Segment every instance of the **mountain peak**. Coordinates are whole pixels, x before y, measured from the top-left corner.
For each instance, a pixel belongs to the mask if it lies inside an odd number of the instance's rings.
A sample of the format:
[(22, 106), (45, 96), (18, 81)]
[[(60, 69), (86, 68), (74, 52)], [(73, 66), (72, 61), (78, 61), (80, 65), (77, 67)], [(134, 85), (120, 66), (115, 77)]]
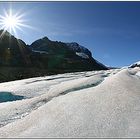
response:
[(1, 31), (0, 29), (0, 36), (2, 34), (8, 36), (13, 36), (6, 30), (2, 29)]
[(46, 36), (41, 39), (43, 40), (51, 40)]

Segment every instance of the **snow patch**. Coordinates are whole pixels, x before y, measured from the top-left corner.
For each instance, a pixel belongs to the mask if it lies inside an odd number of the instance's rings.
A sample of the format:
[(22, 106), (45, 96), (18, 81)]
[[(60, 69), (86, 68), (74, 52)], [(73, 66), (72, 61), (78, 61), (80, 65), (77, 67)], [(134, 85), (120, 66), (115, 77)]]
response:
[(48, 54), (48, 52), (44, 51), (42, 51), (32, 50), (33, 52), (43, 54)]
[(76, 52), (76, 56), (77, 55), (85, 59), (88, 59), (90, 57), (86, 54), (81, 52)]

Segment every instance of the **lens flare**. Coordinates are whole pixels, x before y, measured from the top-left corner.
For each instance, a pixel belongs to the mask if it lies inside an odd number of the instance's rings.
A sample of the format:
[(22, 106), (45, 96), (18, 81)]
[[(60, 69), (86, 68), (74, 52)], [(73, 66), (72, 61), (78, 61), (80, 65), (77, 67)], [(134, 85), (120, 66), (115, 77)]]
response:
[(4, 32), (8, 31), (12, 34), (16, 35), (17, 37), (17, 30), (19, 30), (23, 32), (24, 30), (22, 29), (26, 27), (28, 28), (32, 28), (32, 27), (24, 23), (27, 21), (24, 19), (25, 14), (20, 14), (22, 13), (17, 12), (13, 14), (13, 12), (11, 8), (9, 11), (4, 11), (4, 15), (2, 15), (4, 16), (0, 15), (0, 29), (1, 29), (5, 30), (3, 32), (3, 34), (0, 35), (0, 37), (5, 33)]

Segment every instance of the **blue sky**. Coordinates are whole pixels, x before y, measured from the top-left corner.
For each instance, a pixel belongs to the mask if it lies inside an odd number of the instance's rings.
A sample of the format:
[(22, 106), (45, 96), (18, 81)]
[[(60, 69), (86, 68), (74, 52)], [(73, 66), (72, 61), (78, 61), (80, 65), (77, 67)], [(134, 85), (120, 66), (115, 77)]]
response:
[(27, 28), (23, 28), (23, 32), (17, 29), (17, 37), (22, 39), (28, 44), (29, 44), (36, 40), (45, 36), (49, 37), (51, 40), (55, 40), (67, 42), (77, 42), (91, 50), (93, 57), (104, 64), (108, 66), (114, 66), (119, 67), (123, 66), (128, 65), (136, 61), (140, 60), (140, 2), (13, 2), (9, 3), (0, 2), (0, 15), (4, 15), (3, 9), (8, 10), (11, 6), (13, 13), (20, 12), (24, 15), (23, 19), (27, 19), (25, 23), (33, 27), (34, 29)]

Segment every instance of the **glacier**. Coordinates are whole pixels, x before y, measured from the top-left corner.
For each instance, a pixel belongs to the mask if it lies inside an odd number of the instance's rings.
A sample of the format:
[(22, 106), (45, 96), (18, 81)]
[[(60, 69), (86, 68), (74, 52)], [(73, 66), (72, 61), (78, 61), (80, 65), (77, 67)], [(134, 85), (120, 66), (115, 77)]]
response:
[(18, 100), (12, 101), (8, 101), (0, 103), (0, 138), (140, 138), (140, 118), (139, 120), (140, 112), (140, 70), (139, 66), (134, 68), (130, 68), (116, 69), (97, 71), (92, 71), (69, 73), (54, 75), (50, 76), (38, 77), (14, 81), (2, 83), (0, 83), (0, 94), (6, 92), (10, 93), (14, 96), (18, 96), (25, 97)]

